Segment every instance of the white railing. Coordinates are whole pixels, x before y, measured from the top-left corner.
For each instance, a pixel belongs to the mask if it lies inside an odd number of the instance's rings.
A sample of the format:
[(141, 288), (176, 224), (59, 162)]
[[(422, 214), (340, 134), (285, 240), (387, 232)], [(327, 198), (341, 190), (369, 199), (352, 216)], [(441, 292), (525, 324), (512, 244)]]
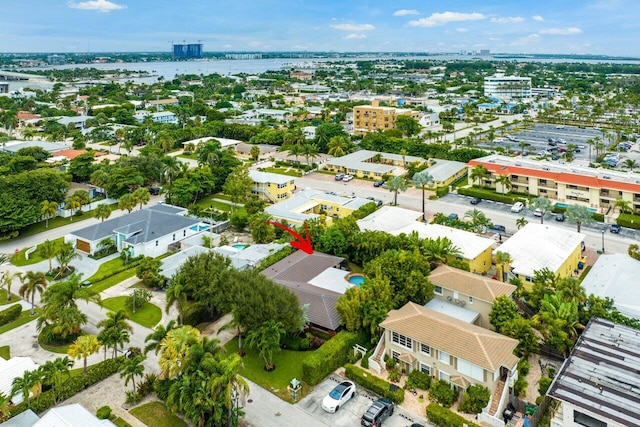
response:
[(497, 418), (488, 414), (488, 413), (483, 411), (482, 413), (478, 414), (478, 422), (485, 424), (487, 424), (493, 427), (505, 427), (505, 425), (504, 421)]
[(384, 336), (382, 337), (381, 337), (374, 351), (368, 360), (369, 360), (369, 369), (374, 370), (377, 374), (381, 374), (382, 370), (382, 368), (378, 362), (375, 359), (383, 345), (384, 340)]
[(30, 248), (25, 251), (25, 259), (29, 260), (30, 254), (31, 254), (36, 251), (38, 246), (37, 245), (35, 246)]
[[(105, 204), (113, 204), (119, 201), (116, 199), (102, 199), (97, 201), (86, 204), (81, 207), (82, 211), (90, 211), (95, 209), (98, 205)], [(76, 213), (77, 209), (72, 211), (68, 209), (59, 208), (57, 211), (57, 216), (65, 218), (68, 218)]]

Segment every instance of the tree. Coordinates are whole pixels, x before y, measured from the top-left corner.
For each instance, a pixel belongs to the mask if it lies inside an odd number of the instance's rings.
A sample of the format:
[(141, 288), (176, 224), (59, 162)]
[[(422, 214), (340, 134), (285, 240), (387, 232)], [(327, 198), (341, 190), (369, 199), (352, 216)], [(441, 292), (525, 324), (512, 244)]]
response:
[(65, 200), (65, 208), (71, 210), (70, 221), (72, 221), (74, 213), (74, 211), (76, 211), (82, 207), (82, 204), (79, 198), (74, 195), (74, 196), (70, 197)]
[(129, 334), (134, 330), (128, 321), (129, 317), (124, 310), (121, 309), (116, 312), (110, 311), (106, 313), (107, 317), (99, 322), (96, 327), (103, 328), (97, 338), (104, 344), (106, 342), (99, 338), (105, 338), (113, 347), (113, 357), (116, 356), (118, 346), (123, 347), (125, 343), (129, 343)]
[(618, 209), (620, 213), (627, 213), (631, 212), (631, 202), (627, 200), (619, 199), (617, 199), (614, 206)]
[(431, 264), (436, 266), (447, 262), (448, 259), (454, 257), (459, 256), (462, 254), (461, 250), (452, 243), (451, 240), (445, 237), (439, 237), (435, 239), (425, 239), (422, 241), (421, 250), (427, 261)]
[(31, 316), (35, 315), (35, 294), (38, 293), (42, 294), (42, 293), (47, 286), (48, 282), (44, 273), (38, 272), (29, 271), (22, 277), (23, 283), (19, 290), (19, 295), (24, 298), (31, 298)]
[(63, 243), (59, 249), (55, 256), (56, 260), (59, 265), (59, 269), (57, 277), (62, 277), (67, 271), (72, 260), (82, 258), (75, 250), (72, 243)]
[(484, 184), (484, 180), (489, 176), (489, 172), (483, 165), (479, 164), (472, 169), (470, 175), (472, 181), (477, 181), (478, 185), (478, 186), (482, 188)]
[(624, 167), (630, 170), (636, 169), (638, 166), (638, 164), (636, 160), (628, 158), (623, 162), (623, 167)]
[(512, 187), (511, 180), (510, 182), (509, 176), (505, 175), (499, 175), (496, 179), (496, 184), (500, 184), (502, 186), (502, 190), (503, 194), (506, 194)]
[(577, 232), (580, 233), (582, 224), (590, 224), (595, 222), (590, 211), (589, 211), (587, 207), (581, 205), (573, 204), (568, 206), (565, 212), (565, 215), (568, 221), (576, 224), (577, 228)]
[(530, 208), (533, 210), (539, 210), (541, 213), (540, 219), (540, 223), (543, 224), (544, 216), (552, 209), (552, 205), (548, 198), (542, 197), (536, 197), (531, 201)]
[(495, 257), (496, 266), (499, 267), (497, 274), (499, 274), (499, 279), (504, 282), (507, 282), (510, 264), (513, 263), (513, 260), (508, 252), (497, 251)]
[(298, 157), (303, 154), (303, 149), (301, 144), (296, 144), (288, 146), (288, 150), (289, 156), (293, 155), (296, 159), (296, 163), (300, 164), (299, 163)]
[(20, 277), (20, 273), (11, 274), (9, 270), (5, 270), (0, 281), (0, 289), (6, 288), (7, 296), (7, 301), (11, 301), (11, 285), (12, 287), (14, 277)]
[(250, 330), (247, 335), (247, 346), (256, 348), (259, 352), (259, 355), (264, 359), (266, 371), (272, 371), (275, 367), (273, 364), (273, 353), (280, 350), (280, 342), (281, 338), (286, 332), (281, 322), (279, 322), (272, 320), (267, 320), (258, 329)]
[(143, 351), (146, 354), (153, 349), (156, 355), (160, 349), (160, 344), (170, 330), (175, 329), (177, 326), (176, 320), (172, 318), (166, 326), (161, 324), (156, 326), (152, 333), (148, 335), (145, 339), (145, 343), (150, 342), (145, 347)]
[(120, 374), (120, 378), (126, 379), (124, 385), (127, 386), (130, 380), (132, 383), (133, 393), (136, 393), (135, 377), (142, 377), (144, 373), (144, 367), (142, 363), (146, 358), (146, 356), (139, 354), (132, 358), (126, 358), (124, 362), (119, 366), (118, 370)]
[(129, 214), (135, 207), (137, 203), (132, 194), (128, 193), (119, 198), (118, 207), (121, 210), (127, 210)]
[(469, 210), (464, 215), (464, 219), (470, 219), (473, 227), (476, 232), (480, 231), (484, 227), (490, 225), (491, 221), (483, 212), (478, 209)]
[(425, 200), (425, 189), (433, 184), (434, 179), (432, 175), (425, 170), (414, 174), (412, 179), (414, 187), (421, 189), (422, 193), (422, 203), (423, 221), (426, 221)]
[(421, 127), (417, 120), (409, 115), (398, 115), (396, 119), (395, 127), (399, 130), (406, 136), (410, 138), (411, 137), (418, 134), (421, 129)]
[(30, 408), (31, 390), (41, 383), (42, 379), (40, 372), (36, 370), (31, 371), (25, 371), (22, 377), (18, 377), (14, 378), (12, 385), (11, 394), (11, 398), (19, 394), (20, 394), (26, 403), (27, 408)]
[(143, 258), (139, 265), (136, 268), (136, 276), (141, 279), (144, 285), (151, 288), (160, 288), (164, 283), (164, 277), (160, 273), (160, 269), (162, 264), (162, 260), (155, 259), (147, 256)]
[(49, 272), (53, 271), (52, 264), (52, 259), (58, 254), (59, 248), (56, 242), (49, 240), (45, 240), (44, 242), (38, 245), (37, 250), (38, 255), (43, 258), (48, 259), (49, 263)]
[(160, 356), (158, 362), (160, 368), (164, 377), (170, 379), (175, 378), (182, 373), (186, 365), (187, 355), (190, 347), (198, 341), (200, 335), (198, 330), (190, 326), (186, 325), (168, 331), (162, 340), (159, 345)]
[(148, 189), (141, 187), (139, 188), (138, 188), (132, 193), (132, 197), (135, 202), (135, 203), (140, 205), (140, 209), (142, 209), (143, 205), (146, 205), (150, 199), (150, 194), (148, 190)]
[(383, 186), (390, 191), (394, 193), (394, 206), (397, 206), (397, 202), (398, 192), (406, 191), (408, 187), (403, 177), (397, 176), (393, 176), (386, 181)]
[(232, 410), (235, 403), (234, 401), (236, 397), (242, 398), (249, 394), (249, 387), (247, 381), (239, 374), (239, 370), (243, 367), (242, 358), (238, 355), (232, 354), (221, 359), (217, 365), (216, 370), (217, 375), (212, 377), (213, 383), (213, 388), (217, 392), (214, 394), (218, 396), (223, 395), (223, 400), (228, 412), (228, 420), (230, 425), (232, 418)]
[(45, 218), (45, 228), (48, 228), (48, 224), (49, 218), (53, 217), (57, 212), (58, 207), (58, 203), (54, 201), (51, 201), (45, 200), (41, 202), (41, 213)]
[(260, 153), (260, 147), (257, 145), (252, 145), (249, 152), (251, 157), (254, 161), (257, 161), (259, 159)]
[(308, 166), (312, 166), (309, 160), (319, 156), (319, 151), (318, 147), (314, 144), (303, 144), (302, 146), (302, 150), (301, 154), (305, 157), (306, 163)]
[(84, 359), (83, 373), (86, 377), (87, 371), (87, 358), (91, 355), (99, 351), (101, 345), (99, 341), (95, 335), (84, 335), (77, 338), (75, 342), (71, 344), (68, 350), (68, 355), (76, 360)]
[(519, 343), (514, 351), (514, 354), (525, 359), (531, 354), (538, 351), (539, 346), (538, 341), (538, 336), (532, 326), (530, 321), (520, 316), (518, 316), (505, 322), (501, 328), (501, 334), (517, 340)]
[(242, 166), (232, 171), (227, 177), (223, 186), (224, 193), (230, 196), (233, 202), (232, 209), (241, 201), (247, 200), (253, 187), (253, 179), (249, 176), (249, 172), (247, 166)]
[(520, 316), (518, 313), (518, 307), (514, 301), (509, 297), (505, 295), (500, 295), (494, 299), (492, 308), (489, 314), (489, 320), (494, 329), (497, 333), (501, 333), (502, 328), (505, 323)]
[(168, 315), (170, 307), (175, 303), (178, 309), (179, 317), (180, 324), (183, 324), (185, 307), (186, 309), (187, 297), (185, 292), (185, 288), (181, 281), (184, 276), (180, 276), (177, 280), (173, 280), (169, 286), (166, 291), (166, 302), (165, 311)]
[(327, 146), (328, 150), (328, 154), (335, 157), (340, 157), (346, 155), (352, 151), (353, 145), (348, 136), (343, 135), (339, 135), (331, 138), (329, 141)]
[(111, 215), (111, 208), (106, 204), (101, 204), (97, 206), (96, 207), (94, 211), (94, 216), (99, 219), (100, 219), (102, 223), (106, 219)]
[(70, 369), (73, 365), (73, 361), (66, 356), (64, 357), (59, 357), (52, 361), (50, 360), (39, 367), (43, 380), (44, 384), (51, 385), (51, 390), (54, 397), (54, 403), (57, 403), (57, 398), (56, 391), (60, 389), (63, 379), (63, 377), (70, 378)]
[(11, 416), (10, 409), (13, 406), (9, 397), (0, 392), (0, 423), (2, 423), (8, 420)]
[(259, 244), (268, 243), (274, 240), (275, 236), (275, 227), (267, 222), (273, 218), (268, 213), (264, 212), (260, 212), (250, 216), (248, 219), (248, 225), (254, 242)]
[(525, 217), (522, 217), (516, 220), (516, 225), (518, 229), (520, 229), (525, 226), (528, 222)]

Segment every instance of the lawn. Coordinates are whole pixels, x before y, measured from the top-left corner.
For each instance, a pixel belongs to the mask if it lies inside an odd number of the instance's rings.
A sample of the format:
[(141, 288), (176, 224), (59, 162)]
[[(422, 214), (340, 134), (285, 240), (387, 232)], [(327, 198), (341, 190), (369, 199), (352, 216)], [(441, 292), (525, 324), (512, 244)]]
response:
[(10, 346), (6, 345), (8, 346), (4, 346), (0, 347), (0, 357), (6, 360), (10, 359)]
[[(46, 260), (46, 259), (39, 255), (37, 250), (31, 253), (29, 259), (26, 259), (25, 255), (27, 250), (31, 248), (24, 248), (15, 254), (11, 258), (11, 263), (17, 266), (23, 266), (30, 265)], [(64, 237), (59, 238), (54, 240), (53, 241), (58, 249), (64, 244)]]
[(8, 304), (15, 303), (19, 298), (15, 294), (11, 294), (11, 300), (7, 300), (7, 291), (4, 289), (0, 289), (0, 306), (6, 305)]
[(101, 263), (96, 273), (87, 279), (89, 281), (92, 283), (97, 282), (103, 279), (107, 278), (111, 276), (115, 273), (123, 269), (124, 265), (122, 259), (117, 257), (108, 261)]
[(96, 282), (94, 284), (92, 281), (92, 286), (89, 288), (94, 291), (99, 293), (119, 283), (136, 275), (136, 267), (123, 271), (112, 276)]
[(30, 315), (31, 309), (29, 308), (22, 311), (21, 315), (14, 321), (4, 325), (0, 327), (0, 334), (1, 334), (18, 327), (30, 322), (38, 318), (40, 314), (41, 310), (38, 308), (36, 308), (36, 314), (33, 316)]
[(267, 167), (265, 168), (260, 168), (260, 170), (266, 172), (295, 177), (300, 177), (303, 175), (302, 172), (295, 168), (289, 168), (291, 167), (286, 168), (282, 167)]
[(121, 418), (119, 417), (114, 420), (113, 419), (113, 423), (117, 426), (115, 427), (132, 427), (131, 424), (130, 424)]
[(127, 296), (119, 296), (117, 297), (109, 298), (102, 301), (103, 307), (115, 312), (123, 308), (131, 320), (145, 327), (152, 328), (161, 320), (162, 312), (159, 307), (151, 303), (146, 303), (143, 307), (137, 308), (135, 314), (132, 311), (132, 307), (127, 304)]
[[(192, 207), (196, 206), (203, 210), (212, 207), (216, 209), (221, 211), (230, 212), (232, 207), (230, 204), (219, 201), (214, 199), (221, 199), (220, 195), (216, 195), (214, 194), (203, 199), (195, 203)], [(246, 209), (242, 206), (236, 206), (233, 211), (243, 211)]]
[(130, 410), (130, 414), (134, 416), (148, 426), (157, 427), (187, 427), (187, 423), (186, 423), (168, 410), (164, 403), (156, 401), (157, 402), (152, 402), (141, 405)]
[[(284, 400), (293, 403), (293, 401), (287, 387), (292, 378), (302, 379), (302, 364), (305, 359), (313, 354), (313, 351), (300, 351), (282, 350), (274, 355), (273, 363), (276, 365), (276, 370), (269, 372), (264, 371), (264, 361), (258, 354), (257, 350), (244, 348), (247, 354), (243, 357), (244, 368), (240, 370), (240, 374), (245, 377), (273, 393)], [(230, 353), (237, 353), (238, 349), (238, 340), (235, 338), (229, 342), (223, 347)], [(298, 396), (298, 400), (308, 393), (310, 389), (306, 384), (303, 384), (302, 394)]]

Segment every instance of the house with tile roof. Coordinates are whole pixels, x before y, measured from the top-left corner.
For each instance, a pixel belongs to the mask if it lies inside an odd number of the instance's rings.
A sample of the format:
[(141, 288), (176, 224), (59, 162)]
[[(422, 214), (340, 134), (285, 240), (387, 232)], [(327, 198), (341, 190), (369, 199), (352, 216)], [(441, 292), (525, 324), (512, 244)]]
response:
[(297, 251), (261, 272), (265, 276), (296, 294), (301, 306), (308, 306), (307, 315), (312, 327), (327, 332), (332, 333), (340, 328), (340, 317), (336, 309), (336, 301), (348, 288), (354, 285), (348, 281), (350, 271), (341, 269), (340, 265), (344, 259), (315, 251), (309, 255), (302, 251)]
[(575, 427), (579, 426), (600, 427), (637, 427), (640, 423), (640, 339), (637, 329), (594, 317), (589, 322), (571, 352), (554, 378), (546, 394), (559, 403), (552, 412), (550, 427)]
[(111, 239), (115, 242), (118, 252), (127, 249), (132, 257), (143, 256), (157, 257), (168, 252), (173, 248), (177, 248), (180, 241), (206, 230), (209, 229), (209, 225), (203, 223), (199, 220), (186, 217), (186, 209), (168, 205), (159, 204), (135, 211), (128, 214), (101, 222), (94, 225), (77, 230), (65, 236), (65, 241), (72, 243), (77, 250), (89, 254), (94, 254), (99, 248), (100, 242), (106, 239)]
[(487, 415), (492, 416), (500, 413), (506, 404), (509, 391), (517, 378), (518, 357), (513, 353), (519, 341), (481, 327), (411, 302), (398, 309), (390, 311), (386, 319), (379, 325), (383, 330), (383, 334), (369, 362), (369, 367), (380, 374), (384, 368), (384, 355), (393, 358), (399, 363), (401, 372), (408, 373), (414, 370), (419, 370), (428, 374), (435, 378), (446, 381), (461, 392), (474, 384), (487, 387), (493, 396), (487, 407)]
[(473, 313), (472, 323), (487, 329), (492, 329), (489, 319), (489, 314), (493, 307), (494, 300), (499, 296), (506, 296), (510, 298), (516, 290), (516, 286), (487, 277), (475, 274), (445, 265), (441, 265), (430, 273), (429, 280), (434, 286), (434, 297), (426, 306), (430, 308), (452, 316), (451, 306), (462, 308)]

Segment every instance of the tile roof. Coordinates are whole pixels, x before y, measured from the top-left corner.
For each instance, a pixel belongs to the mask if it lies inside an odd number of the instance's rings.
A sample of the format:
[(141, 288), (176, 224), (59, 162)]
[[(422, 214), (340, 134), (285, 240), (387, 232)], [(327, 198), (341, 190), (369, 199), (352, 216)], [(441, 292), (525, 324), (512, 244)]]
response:
[(386, 320), (381, 323), (381, 327), (394, 331), (448, 353), (455, 357), (460, 357), (491, 372), (495, 372), (502, 366), (512, 369), (516, 366), (518, 359), (513, 353), (519, 341), (434, 311), (414, 303), (410, 302), (399, 309), (390, 311)]
[(495, 298), (502, 295), (511, 296), (516, 289), (516, 286), (458, 269), (445, 265), (441, 265), (430, 273), (429, 279), (434, 285), (438, 285), (444, 288), (460, 292), (472, 296), (476, 299), (492, 303)]

